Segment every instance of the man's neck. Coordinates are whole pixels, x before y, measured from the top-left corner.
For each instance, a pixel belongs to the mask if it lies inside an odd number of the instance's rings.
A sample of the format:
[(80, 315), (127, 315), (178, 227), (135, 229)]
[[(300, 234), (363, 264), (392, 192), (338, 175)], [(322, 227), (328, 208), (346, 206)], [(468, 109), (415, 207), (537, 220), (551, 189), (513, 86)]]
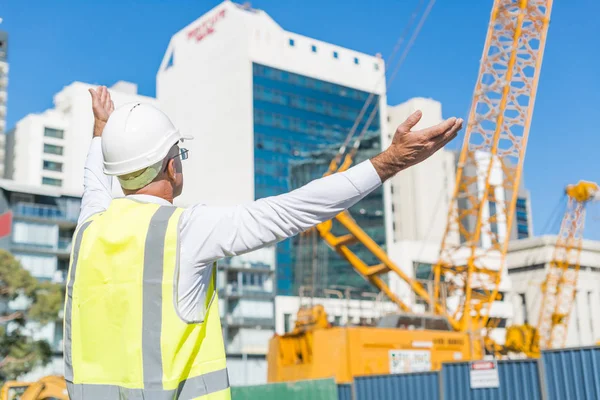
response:
[(132, 195), (144, 195), (156, 197), (160, 198), (167, 201), (172, 204), (174, 199), (172, 186), (167, 184), (163, 180), (158, 182), (153, 182), (141, 189), (133, 191), (123, 191), (127, 196)]

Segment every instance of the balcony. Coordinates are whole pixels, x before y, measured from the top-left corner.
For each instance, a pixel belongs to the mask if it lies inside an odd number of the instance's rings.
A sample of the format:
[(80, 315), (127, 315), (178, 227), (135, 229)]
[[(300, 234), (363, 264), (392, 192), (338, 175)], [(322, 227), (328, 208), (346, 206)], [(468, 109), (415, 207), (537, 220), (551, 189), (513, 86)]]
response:
[(275, 322), (274, 318), (264, 318), (244, 317), (240, 316), (226, 315), (227, 326), (233, 327), (262, 328), (275, 328)]
[(266, 299), (271, 299), (275, 296), (274, 292), (265, 289), (261, 287), (257, 287), (241, 286), (229, 284), (226, 287), (221, 289), (218, 295), (222, 297), (239, 298)]
[(58, 248), (57, 248), (59, 252), (63, 252), (70, 253), (71, 251), (72, 241), (69, 237), (69, 239), (60, 238), (58, 244)]
[(18, 217), (32, 219), (45, 221), (68, 222), (75, 224), (79, 216), (75, 215), (68, 215), (55, 206), (26, 203), (18, 203), (11, 208), (15, 217)]
[(13, 251), (32, 252), (47, 254), (58, 255), (64, 255), (68, 256), (70, 253), (72, 241), (65, 239), (60, 239), (58, 244), (45, 244), (39, 243), (17, 242), (13, 241), (11, 244), (11, 248)]
[(270, 272), (274, 271), (274, 268), (265, 263), (259, 262), (253, 262), (231, 263), (227, 260), (218, 264), (219, 269), (223, 269), (235, 271), (240, 271), (249, 270), (259, 272)]

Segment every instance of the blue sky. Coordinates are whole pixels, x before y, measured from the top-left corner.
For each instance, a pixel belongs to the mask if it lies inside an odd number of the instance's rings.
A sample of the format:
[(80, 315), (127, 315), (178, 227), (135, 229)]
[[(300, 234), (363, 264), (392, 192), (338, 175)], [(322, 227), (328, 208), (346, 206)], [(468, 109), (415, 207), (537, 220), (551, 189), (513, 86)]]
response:
[[(4, 0), (0, 12), (4, 20), (0, 28), (9, 32), (9, 57), (10, 65), (8, 115), (8, 128), (27, 114), (51, 107), (53, 94), (74, 80), (111, 85), (119, 79), (138, 83), (140, 94), (155, 95), (155, 75), (171, 35), (219, 3), (215, 1), (104, 0), (100, 2), (67, 0), (46, 1), (32, 0), (25, 5), (19, 0)], [(546, 233), (543, 228), (558, 229), (553, 213), (566, 185), (582, 179), (600, 181), (598, 150), (600, 146), (600, 72), (600, 26), (595, 18), (600, 12), (600, 2), (596, 0), (554, 1), (552, 16), (525, 164), (525, 181), (532, 195), (535, 234)], [(438, 0), (409, 55), (388, 93), (389, 104), (396, 104), (414, 96), (432, 97), (442, 102), (444, 115), (466, 117), (470, 105), (493, 0)], [(252, 2), (252, 7), (265, 9), (284, 29), (371, 54), (379, 52), (387, 57), (419, 0), (381, 0), (369, 2), (362, 0), (262, 0)], [(585, 237), (600, 239), (600, 205), (589, 206)]]

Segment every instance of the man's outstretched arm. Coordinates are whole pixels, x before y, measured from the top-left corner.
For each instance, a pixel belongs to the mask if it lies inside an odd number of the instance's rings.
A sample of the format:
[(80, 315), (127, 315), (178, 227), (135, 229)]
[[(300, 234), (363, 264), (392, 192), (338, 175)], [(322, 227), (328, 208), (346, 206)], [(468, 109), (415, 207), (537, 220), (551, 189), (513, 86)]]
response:
[(103, 158), (101, 148), (101, 140), (102, 132), (110, 115), (115, 108), (107, 88), (102, 86), (95, 90), (90, 88), (90, 92), (92, 99), (92, 107), (94, 115), (94, 124), (93, 137), (84, 168), (84, 188), (82, 200), (81, 210), (78, 223), (80, 224), (93, 215), (97, 213), (105, 211), (108, 207), (112, 199), (112, 178), (104, 174), (102, 168)]
[(397, 173), (426, 159), (455, 137), (462, 126), (462, 119), (451, 118), (433, 127), (411, 133), (410, 129), (417, 124), (421, 117), (421, 112), (416, 112), (398, 127), (391, 146), (379, 155), (352, 168), (347, 171), (316, 180), (298, 189), (282, 195), (261, 199), (245, 205), (223, 208), (198, 205), (186, 210), (181, 229), (186, 241), (186, 255), (191, 263), (201, 265), (219, 258), (242, 254), (277, 242), (295, 235), (331, 218), (352, 206)]

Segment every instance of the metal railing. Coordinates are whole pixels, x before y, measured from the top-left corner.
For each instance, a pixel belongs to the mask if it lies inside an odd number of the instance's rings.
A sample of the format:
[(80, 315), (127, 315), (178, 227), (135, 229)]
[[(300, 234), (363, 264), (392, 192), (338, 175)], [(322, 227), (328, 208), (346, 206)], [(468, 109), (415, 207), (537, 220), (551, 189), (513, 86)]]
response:
[(55, 221), (62, 221), (77, 222), (77, 216), (69, 216), (56, 206), (43, 205), (27, 203), (18, 203), (12, 206), (12, 210), (15, 216), (26, 217), (31, 218), (52, 220)]
[(20, 249), (38, 251), (46, 252), (53, 253), (51, 252), (69, 253), (71, 249), (72, 241), (71, 239), (59, 239), (58, 243), (50, 244), (40, 243), (22, 242), (18, 242), (12, 241), (11, 247)]
[(234, 286), (230, 284), (221, 289), (224, 294), (229, 296), (252, 297), (273, 297), (275, 292), (258, 287), (238, 286)]
[(228, 315), (226, 318), (228, 325), (232, 325), (253, 327), (257, 326), (266, 327), (275, 327), (275, 318), (265, 318), (247, 317)]

